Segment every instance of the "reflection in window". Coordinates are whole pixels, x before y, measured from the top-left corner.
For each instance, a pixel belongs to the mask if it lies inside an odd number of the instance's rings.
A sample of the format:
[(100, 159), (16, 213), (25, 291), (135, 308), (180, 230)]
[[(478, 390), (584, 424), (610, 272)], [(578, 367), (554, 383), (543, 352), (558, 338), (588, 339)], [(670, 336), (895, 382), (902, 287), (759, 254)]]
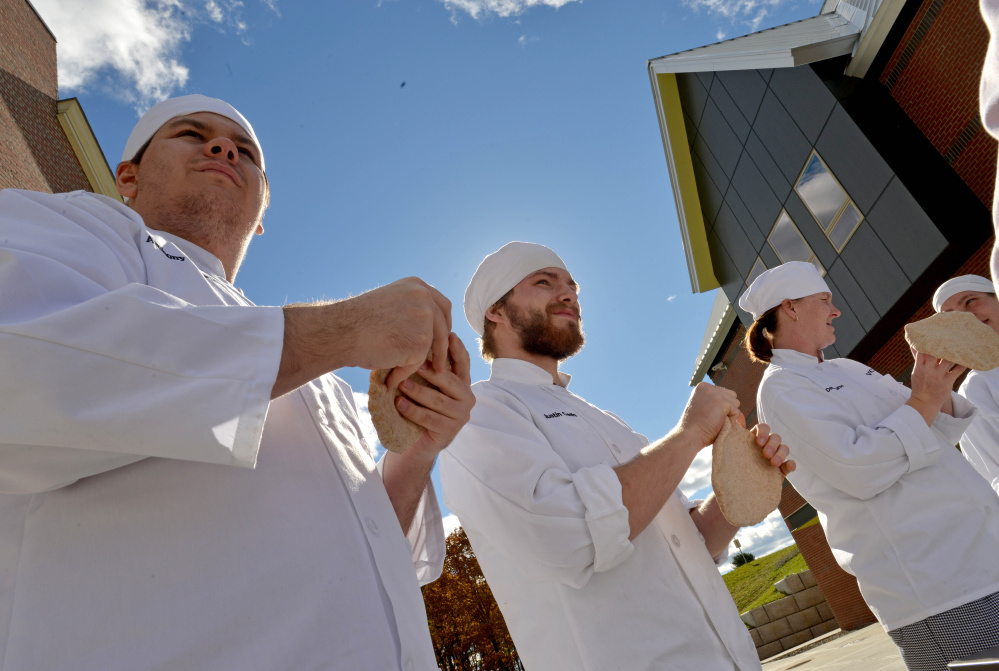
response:
[(815, 151), (813, 150), (795, 186), (795, 190), (832, 243), (837, 252), (841, 251), (864, 217)]
[(804, 261), (813, 263), (819, 271), (821, 275), (825, 276), (825, 270), (800, 232), (786, 211), (782, 210), (780, 215), (771, 232), (768, 239), (770, 245), (782, 263), (793, 261)]
[(746, 279), (747, 286), (752, 284), (757, 277), (768, 269), (760, 257), (757, 257), (748, 277)]

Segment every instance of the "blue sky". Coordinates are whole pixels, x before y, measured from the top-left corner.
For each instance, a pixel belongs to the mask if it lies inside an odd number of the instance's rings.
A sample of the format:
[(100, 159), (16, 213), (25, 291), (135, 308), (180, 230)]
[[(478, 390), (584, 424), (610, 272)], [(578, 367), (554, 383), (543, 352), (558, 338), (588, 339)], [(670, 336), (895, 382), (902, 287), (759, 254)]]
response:
[[(690, 390), (687, 386), (714, 294), (692, 295), (645, 62), (652, 58), (815, 15), (820, 0), (357, 0), (308, 3), (279, 0), (31, 0), (59, 40), (60, 97), (78, 96), (112, 168), (140, 111), (165, 96), (200, 92), (228, 100), (250, 119), (264, 148), (272, 194), (263, 237), (255, 239), (235, 283), (258, 305), (350, 296), (412, 274), (424, 278), (452, 300), (454, 329), (474, 353), (477, 344), (459, 306), (467, 282), (481, 258), (512, 239), (549, 244), (564, 258), (583, 290), (580, 296), (588, 344), (562, 368), (573, 375), (572, 390), (592, 403), (613, 411), (654, 441), (678, 420)], [(781, 521), (773, 518), (740, 534), (745, 549), (758, 554), (792, 542)], [(703, 451), (681, 486), (687, 495), (704, 495), (710, 485), (709, 450)], [(347, 368), (339, 373), (359, 392), (367, 390), (367, 371)], [(488, 377), (488, 366), (473, 354), (472, 381)]]

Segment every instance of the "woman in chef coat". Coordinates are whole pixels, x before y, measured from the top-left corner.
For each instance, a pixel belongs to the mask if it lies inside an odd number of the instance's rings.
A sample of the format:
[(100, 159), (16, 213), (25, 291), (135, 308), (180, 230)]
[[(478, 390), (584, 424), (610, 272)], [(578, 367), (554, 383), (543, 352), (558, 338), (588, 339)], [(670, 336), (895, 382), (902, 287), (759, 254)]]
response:
[(855, 576), (867, 603), (898, 646), (909, 670), (945, 671), (947, 662), (999, 645), (999, 499), (954, 447), (974, 416), (975, 407), (951, 391), (963, 368), (916, 353), (911, 389), (861, 363), (847, 359), (824, 360), (821, 350), (835, 342), (833, 320), (840, 315), (827, 285), (811, 263), (791, 262), (764, 272), (753, 283), (738, 303), (756, 319), (744, 341), (753, 359), (768, 363), (757, 395), (757, 415), (787, 442), (798, 469), (787, 477), (799, 493), (818, 510), (820, 522), (839, 565)]

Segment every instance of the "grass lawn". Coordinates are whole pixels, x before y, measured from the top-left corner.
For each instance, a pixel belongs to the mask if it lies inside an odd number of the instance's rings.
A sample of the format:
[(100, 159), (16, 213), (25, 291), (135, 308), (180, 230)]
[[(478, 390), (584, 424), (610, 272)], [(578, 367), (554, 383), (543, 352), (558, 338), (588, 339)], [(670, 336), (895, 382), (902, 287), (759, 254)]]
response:
[(773, 585), (787, 575), (796, 573), (809, 569), (795, 544), (760, 558), (755, 559), (747, 564), (739, 567), (722, 576), (736, 604), (738, 611), (742, 613), (757, 607), (784, 597), (785, 595), (777, 591)]

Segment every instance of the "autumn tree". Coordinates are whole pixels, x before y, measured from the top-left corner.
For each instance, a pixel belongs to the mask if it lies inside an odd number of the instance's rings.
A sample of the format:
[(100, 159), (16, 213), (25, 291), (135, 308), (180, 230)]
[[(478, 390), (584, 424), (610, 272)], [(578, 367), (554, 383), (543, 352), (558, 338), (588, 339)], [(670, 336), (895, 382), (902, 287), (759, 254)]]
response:
[(523, 671), (523, 667), (498, 606), (486, 582), (464, 531), (459, 527), (446, 538), (446, 557), (442, 574), (438, 580), (423, 587), (423, 593), (431, 636), (440, 668), (444, 671)]

